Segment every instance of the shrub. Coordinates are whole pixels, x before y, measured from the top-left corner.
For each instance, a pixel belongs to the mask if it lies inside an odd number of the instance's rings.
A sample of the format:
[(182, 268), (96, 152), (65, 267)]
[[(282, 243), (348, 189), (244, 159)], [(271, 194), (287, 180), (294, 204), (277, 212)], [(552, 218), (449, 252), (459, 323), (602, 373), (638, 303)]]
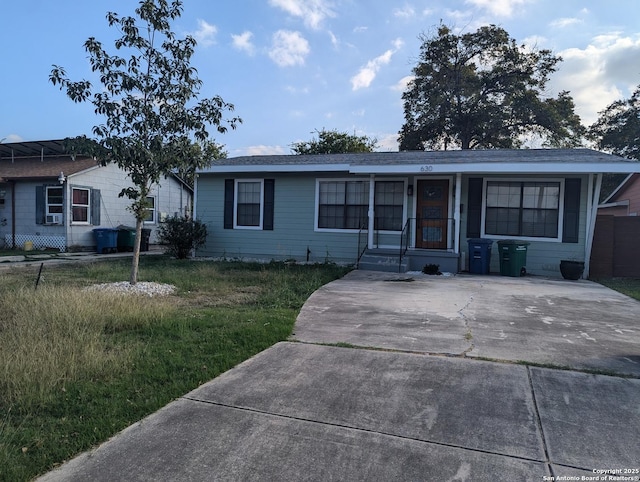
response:
[(206, 225), (198, 220), (193, 220), (186, 216), (182, 217), (175, 215), (160, 223), (158, 233), (159, 240), (165, 247), (165, 252), (178, 259), (184, 259), (188, 258), (193, 250), (205, 244), (207, 235)]

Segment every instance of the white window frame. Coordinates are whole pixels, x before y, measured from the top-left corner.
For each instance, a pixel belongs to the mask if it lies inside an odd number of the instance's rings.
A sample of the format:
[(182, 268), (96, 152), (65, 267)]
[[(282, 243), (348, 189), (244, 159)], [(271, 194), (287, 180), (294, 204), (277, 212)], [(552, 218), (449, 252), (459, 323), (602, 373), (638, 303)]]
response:
[[(46, 186), (45, 193), (45, 200), (46, 208), (45, 215), (58, 215), (62, 217), (64, 213), (64, 188), (61, 186)], [(62, 198), (60, 203), (49, 203), (49, 190), (58, 189), (62, 192)], [(50, 212), (50, 206), (61, 207), (61, 212)]]
[(147, 206), (146, 211), (151, 213), (151, 220), (145, 220), (144, 219), (143, 224), (155, 224), (157, 221), (157, 197), (155, 196), (147, 196), (146, 198), (147, 200), (151, 199), (153, 201), (153, 205), (152, 207), (148, 207)]
[[(495, 177), (493, 178), (484, 178), (483, 182), (482, 201), (481, 230), (481, 237), (491, 239), (514, 239), (535, 242), (556, 242), (561, 243), (563, 238), (564, 197), (565, 185), (565, 178), (507, 178)], [(560, 187), (558, 205), (558, 226), (557, 237), (553, 238), (549, 237), (513, 236), (490, 234), (486, 234), (485, 229), (487, 202), (487, 184), (490, 182), (500, 182), (549, 183), (559, 183)]]
[[(370, 179), (366, 177), (355, 177), (351, 178), (316, 178), (315, 201), (314, 224), (314, 232), (341, 233), (358, 233), (360, 229), (353, 229), (347, 228), (343, 229), (337, 228), (322, 228), (318, 227), (319, 219), (319, 210), (320, 184), (323, 182), (350, 182), (359, 181), (367, 184), (371, 189), (370, 183)], [(368, 210), (372, 209), (370, 205)], [(367, 202), (369, 204), (369, 196)]]
[[(91, 189), (89, 188), (77, 186), (71, 186), (71, 209), (70, 213), (71, 219), (71, 224), (76, 225), (90, 225), (91, 221), (91, 201), (92, 203)], [(73, 201), (73, 192), (76, 190), (87, 191), (88, 195), (87, 197), (88, 201), (87, 205), (83, 204), (75, 204)], [(74, 221), (74, 207), (86, 207), (87, 211), (87, 221)]]
[(401, 233), (407, 221), (408, 199), (407, 193), (408, 185), (408, 178), (377, 178), (377, 176), (374, 180), (374, 191), (373, 204), (372, 208), (374, 211), (374, 219), (375, 217), (375, 205), (376, 207), (375, 198), (375, 184), (378, 182), (403, 182), (403, 205), (402, 222), (402, 226), (399, 231), (386, 230), (382, 230), (376, 231), (382, 234), (396, 234)]
[[(261, 230), (263, 229), (264, 213), (264, 179), (234, 179), (234, 202), (233, 225), (233, 229)], [(238, 224), (238, 211), (239, 189), (239, 183), (260, 183), (260, 220), (258, 226), (250, 226)]]

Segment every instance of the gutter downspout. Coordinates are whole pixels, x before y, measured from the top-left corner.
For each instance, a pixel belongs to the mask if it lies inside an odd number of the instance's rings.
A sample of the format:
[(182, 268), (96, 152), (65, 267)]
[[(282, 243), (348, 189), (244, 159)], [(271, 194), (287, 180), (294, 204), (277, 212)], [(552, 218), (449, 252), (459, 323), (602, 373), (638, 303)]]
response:
[(600, 196), (603, 174), (599, 172), (596, 176), (595, 187), (591, 195), (591, 188), (593, 184), (593, 174), (590, 175), (589, 184), (589, 198), (588, 196), (589, 209), (587, 215), (587, 236), (585, 246), (585, 267), (583, 275), (583, 278), (588, 279), (590, 266), (590, 259), (593, 243), (594, 234), (598, 208), (598, 204)]

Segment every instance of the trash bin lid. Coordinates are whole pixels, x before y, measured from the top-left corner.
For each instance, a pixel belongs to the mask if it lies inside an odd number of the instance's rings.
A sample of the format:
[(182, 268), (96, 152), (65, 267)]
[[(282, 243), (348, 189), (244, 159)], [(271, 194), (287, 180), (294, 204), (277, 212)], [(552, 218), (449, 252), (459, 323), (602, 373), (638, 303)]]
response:
[(519, 240), (507, 239), (509, 240), (499, 240), (498, 243), (500, 246), (505, 245), (527, 245), (531, 244), (527, 241)]
[(490, 245), (494, 242), (493, 241), (492, 239), (482, 238), (472, 238), (468, 239), (468, 242), (472, 244), (483, 244)]

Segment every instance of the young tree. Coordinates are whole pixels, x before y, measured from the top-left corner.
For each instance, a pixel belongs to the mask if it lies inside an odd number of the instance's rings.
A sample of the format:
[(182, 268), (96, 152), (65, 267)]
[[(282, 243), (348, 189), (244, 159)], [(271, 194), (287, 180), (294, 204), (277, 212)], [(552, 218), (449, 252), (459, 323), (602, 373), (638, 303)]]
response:
[(306, 142), (300, 142), (292, 144), (292, 152), (297, 155), (310, 154), (327, 154), (346, 153), (373, 152), (377, 144), (377, 139), (364, 136), (351, 135), (346, 132), (340, 132), (336, 130), (327, 130), (323, 129), (320, 131), (315, 130), (319, 137)]
[(418, 64), (413, 69), (414, 77), (403, 94), (405, 122), (399, 134), (400, 150), (411, 150), (462, 148), (507, 148), (522, 147), (524, 135), (539, 135), (550, 145), (567, 147), (580, 144), (584, 129), (575, 113), (573, 100), (567, 92), (561, 92), (557, 98), (542, 98), (548, 78), (561, 58), (555, 56), (548, 50), (529, 50), (522, 46), (518, 46), (505, 30), (494, 25), (482, 27), (473, 33), (456, 35), (446, 26), (440, 25), (436, 36), (432, 38), (423, 37)]
[(146, 199), (152, 184), (160, 182), (161, 178), (172, 173), (205, 166), (218, 149), (216, 144), (209, 140), (209, 128), (213, 127), (220, 133), (226, 132), (228, 126), (234, 129), (241, 120), (237, 117), (223, 120), (223, 113), (234, 109), (233, 105), (225, 102), (219, 96), (198, 99), (202, 83), (190, 61), (197, 43), (192, 36), (178, 39), (171, 28), (171, 22), (182, 15), (182, 4), (180, 0), (142, 0), (135, 11), (137, 18), (110, 12), (106, 16), (109, 26), (117, 28), (122, 34), (115, 42), (115, 49), (123, 55), (113, 55), (107, 52), (99, 41), (92, 37), (84, 43), (92, 70), (98, 73), (101, 85), (95, 88), (88, 80), (70, 81), (63, 67), (54, 65), (50, 75), (51, 84), (58, 85), (73, 102), (90, 102), (95, 108), (95, 114), (104, 117), (104, 123), (93, 127), (94, 140), (79, 138), (75, 140), (75, 150), (94, 156), (104, 165), (112, 162), (127, 172), (135, 187), (124, 189), (120, 195), (132, 199), (131, 209), (136, 219), (136, 238), (130, 278), (132, 284), (137, 283), (142, 223), (145, 217)]

